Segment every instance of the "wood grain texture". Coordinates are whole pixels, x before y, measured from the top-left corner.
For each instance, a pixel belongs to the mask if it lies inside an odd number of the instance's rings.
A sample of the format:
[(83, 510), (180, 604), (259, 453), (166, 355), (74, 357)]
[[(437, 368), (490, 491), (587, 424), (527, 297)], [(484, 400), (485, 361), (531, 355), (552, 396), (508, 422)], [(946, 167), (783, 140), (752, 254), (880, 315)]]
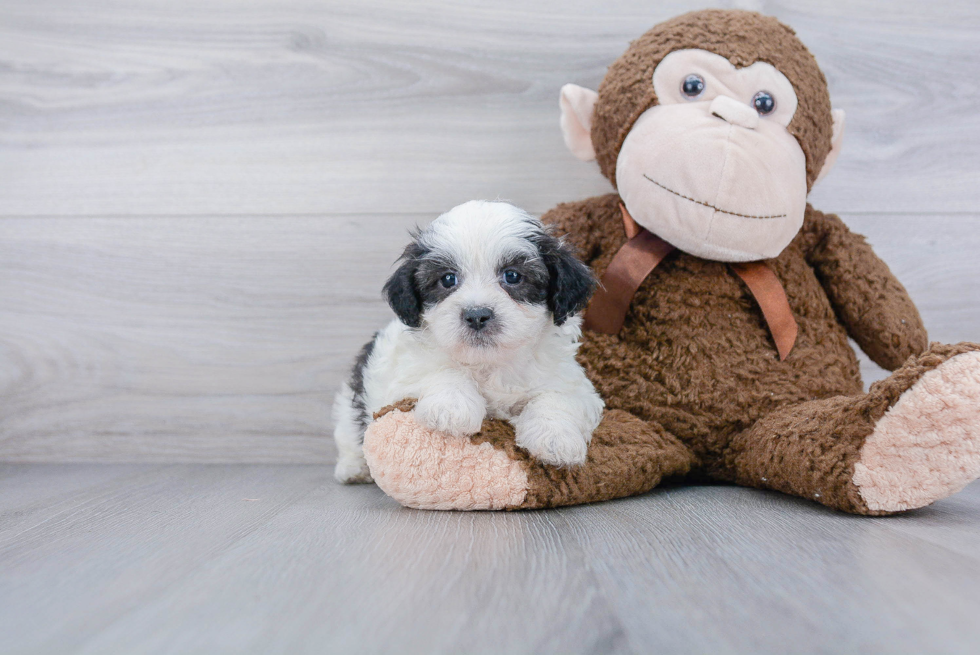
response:
[(4, 652), (113, 653), (322, 653), (326, 652), (683, 653), (973, 652), (980, 634), (975, 618), (980, 608), (980, 488), (976, 483), (959, 496), (897, 518), (873, 519), (846, 515), (780, 494), (725, 486), (664, 488), (641, 497), (559, 510), (510, 513), (423, 512), (403, 509), (372, 486), (342, 487), (320, 466), (88, 465), (19, 465), (0, 466), (0, 478), (47, 480), (47, 503), (5, 500), (0, 517), (0, 648)]
[(400, 215), (383, 217), (277, 218), (111, 219), (0, 219), (0, 362), (0, 452), (5, 459), (133, 460), (158, 461), (322, 461), (328, 458), (331, 396), (351, 365), (353, 353), (392, 316), (380, 297), (380, 289), (417, 219)]
[[(508, 198), (534, 211), (609, 190), (593, 164), (582, 164), (565, 151), (557, 124), (557, 91), (566, 81), (596, 87), (608, 65), (645, 27), (703, 4), (692, 0), (587, 2), (493, 3), (268, 0), (127, 3), (8, 0), (0, 4), (0, 459), (12, 461), (329, 462), (330, 400), (358, 347), (391, 316), (378, 292), (411, 227), (470, 197)], [(865, 232), (910, 289), (935, 340), (978, 340), (977, 240), (980, 116), (978, 103), (980, 8), (967, 0), (877, 3), (800, 1), (720, 3), (768, 12), (793, 25), (821, 62), (837, 105), (848, 111), (846, 144), (837, 168), (810, 196), (816, 207), (841, 213), (856, 231)], [(867, 381), (885, 374), (863, 357)]]
[[(0, 9), (0, 215), (84, 215), (317, 214), (341, 212), (438, 212), (469, 198), (509, 198), (535, 212), (609, 188), (593, 164), (582, 164), (565, 151), (558, 128), (558, 90), (566, 81), (596, 87), (608, 65), (646, 28), (670, 16), (706, 5), (698, 0), (579, 2), (558, 1), (473, 3), (335, 0), (328, 3), (248, 1), (112, 3), (96, 0), (7, 0)], [(978, 206), (980, 59), (976, 46), (980, 15), (973, 0), (858, 2), (737, 2), (779, 17), (794, 26), (824, 67), (836, 105), (848, 111), (846, 145), (835, 172), (814, 193), (824, 211), (925, 212), (975, 211)]]
[[(0, 219), (0, 400), (0, 458), (10, 461), (166, 461), (325, 462), (332, 458), (329, 410), (333, 393), (344, 378), (358, 348), (393, 315), (380, 298), (380, 289), (407, 238), (408, 228), (430, 217), (397, 214), (380, 216)], [(977, 330), (980, 289), (969, 281), (980, 276), (980, 261), (973, 254), (980, 246), (976, 215), (931, 216), (926, 221), (903, 215), (845, 215), (854, 230), (865, 233), (917, 300), (933, 339), (950, 342), (980, 338)], [(865, 375), (870, 382), (886, 374), (864, 358)]]

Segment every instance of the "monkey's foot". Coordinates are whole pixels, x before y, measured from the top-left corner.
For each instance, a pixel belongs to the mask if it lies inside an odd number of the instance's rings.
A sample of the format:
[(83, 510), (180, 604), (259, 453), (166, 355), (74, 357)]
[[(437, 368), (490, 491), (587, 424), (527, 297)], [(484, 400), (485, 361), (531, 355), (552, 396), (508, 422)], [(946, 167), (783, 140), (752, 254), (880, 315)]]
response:
[(510, 458), (506, 452), (495, 448), (487, 441), (478, 445), (467, 439), (450, 436), (424, 427), (417, 423), (413, 412), (392, 409), (375, 420), (368, 428), (364, 442), (364, 453), (376, 484), (387, 494), (403, 505), (418, 509), (497, 510), (521, 506), (528, 493), (528, 476), (521, 463)]
[(861, 449), (859, 461), (855, 464), (853, 480), (870, 511), (885, 513), (919, 508), (955, 493), (980, 476), (980, 352), (968, 352), (953, 357), (925, 374), (907, 390), (879, 421)]
[(372, 476), (380, 488), (405, 506), (426, 509), (487, 510), (496, 509), (530, 509), (587, 503), (643, 493), (657, 485), (664, 476), (687, 474), (694, 460), (693, 455), (676, 439), (657, 426), (618, 410), (607, 411), (593, 435), (585, 463), (579, 466), (557, 467), (542, 464), (516, 444), (513, 427), (503, 420), (485, 420), (480, 432), (469, 438), (453, 437), (425, 428), (415, 421), (411, 402), (402, 401), (398, 406), (382, 410), (365, 434), (364, 451)]

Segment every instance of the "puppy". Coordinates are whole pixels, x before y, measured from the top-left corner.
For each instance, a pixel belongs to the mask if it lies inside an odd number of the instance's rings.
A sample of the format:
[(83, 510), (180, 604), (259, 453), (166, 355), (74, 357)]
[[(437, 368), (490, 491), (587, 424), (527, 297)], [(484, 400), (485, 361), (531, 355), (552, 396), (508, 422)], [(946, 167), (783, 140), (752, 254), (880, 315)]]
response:
[(340, 453), (334, 476), (343, 483), (372, 481), (362, 451), (363, 435), (376, 410), (405, 398), (417, 398), (414, 417), (423, 426), (462, 438), (479, 431), (486, 416), (507, 420), (515, 427), (516, 443), (546, 465), (566, 466), (584, 463), (591, 436), (601, 418), (604, 404), (574, 358), (581, 333), (579, 311), (585, 307), (596, 285), (590, 269), (574, 257), (570, 248), (548, 233), (540, 221), (508, 203), (470, 201), (451, 210), (414, 235), (414, 241), (404, 250), (399, 267), (384, 286), (383, 294), (398, 318), (374, 336), (357, 357), (349, 382), (337, 394), (334, 406), (335, 438)]

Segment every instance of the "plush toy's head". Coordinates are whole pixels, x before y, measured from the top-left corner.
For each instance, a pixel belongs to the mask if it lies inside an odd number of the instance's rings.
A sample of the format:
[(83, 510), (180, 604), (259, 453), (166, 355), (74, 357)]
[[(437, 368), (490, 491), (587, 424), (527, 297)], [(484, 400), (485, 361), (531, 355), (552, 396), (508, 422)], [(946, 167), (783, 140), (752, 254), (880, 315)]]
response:
[(705, 10), (682, 15), (656, 26), (634, 42), (610, 68), (597, 93), (572, 84), (561, 90), (562, 126), (567, 146), (582, 160), (596, 159), (603, 174), (614, 184), (633, 218), (641, 225), (682, 250), (701, 257), (723, 261), (750, 261), (777, 256), (801, 228), (809, 189), (834, 164), (843, 131), (843, 111), (831, 111), (826, 81), (812, 56), (790, 28), (769, 17), (737, 10)]

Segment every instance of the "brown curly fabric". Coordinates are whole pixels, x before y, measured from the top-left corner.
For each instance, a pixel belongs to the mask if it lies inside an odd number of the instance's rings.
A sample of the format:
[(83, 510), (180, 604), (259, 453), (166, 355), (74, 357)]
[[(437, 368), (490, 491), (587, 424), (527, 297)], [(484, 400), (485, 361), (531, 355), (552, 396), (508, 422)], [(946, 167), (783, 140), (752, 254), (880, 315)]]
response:
[(735, 10), (703, 10), (682, 15), (659, 24), (631, 43), (626, 52), (611, 65), (599, 88), (599, 98), (595, 107), (592, 128), (592, 140), (601, 172), (616, 186), (615, 173), (617, 159), (624, 140), (639, 116), (658, 101), (652, 83), (653, 72), (662, 59), (672, 51), (683, 49), (703, 49), (727, 58), (735, 67), (742, 68), (759, 61), (769, 63), (781, 71), (794, 87), (799, 102), (797, 111), (788, 127), (789, 132), (796, 137), (806, 156), (808, 191), (816, 179), (831, 148), (832, 128), (831, 105), (825, 77), (810, 52), (799, 40), (792, 29), (773, 18), (751, 12)]
[[(780, 408), (732, 438), (722, 452), (712, 478), (752, 487), (766, 488), (806, 498), (855, 514), (881, 515), (890, 513), (870, 510), (853, 481), (854, 469), (865, 441), (879, 421), (901, 396), (927, 373), (957, 355), (980, 350), (979, 344), (965, 343), (954, 345), (933, 343), (926, 352), (910, 358), (894, 375), (873, 385), (867, 394), (835, 396)], [(609, 410), (594, 436), (587, 462), (581, 467), (558, 469), (537, 463), (514, 443), (513, 429), (504, 421), (486, 421), (482, 432), (472, 438), (476, 444), (487, 442), (522, 464), (528, 475), (529, 491), (525, 503), (510, 509), (531, 509), (600, 501), (646, 492), (668, 477), (698, 472), (692, 452), (655, 422), (644, 422), (623, 411)]]
[(407, 412), (412, 411), (417, 403), (417, 398), (406, 398), (390, 405), (384, 407), (374, 413), (373, 418), (375, 420), (393, 411), (398, 411)]
[[(693, 470), (715, 478), (749, 483), (731, 466), (736, 437), (787, 409), (813, 401), (826, 401), (828, 417), (818, 420), (816, 408), (801, 408), (813, 420), (835, 425), (834, 412), (851, 413), (846, 400), (827, 401), (839, 396), (861, 397), (862, 387), (857, 359), (847, 340), (849, 333), (882, 366), (893, 370), (929, 345), (921, 319), (906, 291), (860, 236), (850, 232), (839, 218), (808, 207), (801, 232), (779, 257), (767, 261), (785, 288), (799, 331), (794, 350), (781, 362), (764, 319), (748, 288), (724, 263), (708, 261), (677, 251), (666, 257), (637, 290), (619, 335), (585, 333), (579, 358), (610, 409), (620, 409), (660, 427), (686, 445), (696, 457)], [(600, 276), (626, 239), (619, 223), (619, 196), (611, 194), (557, 207), (542, 217), (570, 240)], [(814, 453), (802, 449), (788, 467), (807, 466)], [(822, 498), (844, 508), (841, 495), (828, 494)], [(757, 456), (743, 446), (741, 462)], [(767, 486), (755, 478), (755, 486)]]
[(887, 410), (925, 374), (957, 355), (978, 350), (980, 346), (970, 343), (952, 345), (933, 343), (926, 352), (910, 358), (893, 376), (872, 385), (868, 393), (857, 396), (843, 396), (807, 402), (777, 410), (734, 438), (725, 455), (725, 472), (718, 477), (743, 485), (771, 489), (813, 499), (832, 507), (859, 514), (885, 514), (869, 510), (853, 481), (855, 464), (859, 458), (861, 448)]
[(487, 420), (481, 432), (471, 439), (476, 444), (487, 442), (508, 454), (511, 459), (521, 462), (527, 472), (529, 487), (526, 501), (516, 509), (544, 508), (606, 500), (639, 494), (652, 489), (666, 477), (687, 474), (693, 462), (690, 452), (676, 439), (654, 424), (642, 421), (625, 412), (613, 410), (606, 412), (600, 425), (593, 435), (586, 464), (565, 469), (545, 466), (530, 458), (525, 451), (516, 446), (513, 429), (507, 421)]

